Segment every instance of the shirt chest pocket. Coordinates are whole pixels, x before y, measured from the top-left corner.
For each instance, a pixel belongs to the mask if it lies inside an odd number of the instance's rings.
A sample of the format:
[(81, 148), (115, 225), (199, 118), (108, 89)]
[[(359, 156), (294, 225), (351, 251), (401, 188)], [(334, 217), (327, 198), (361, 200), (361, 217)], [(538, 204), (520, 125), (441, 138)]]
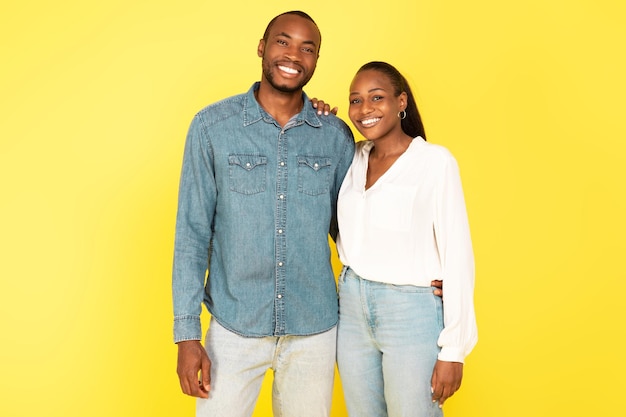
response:
[(229, 190), (243, 194), (254, 194), (264, 192), (266, 188), (266, 181), (267, 159), (265, 156), (255, 155), (233, 154), (228, 156), (229, 170)]
[(328, 194), (330, 187), (330, 181), (332, 169), (331, 158), (316, 156), (297, 156), (298, 166), (298, 192), (310, 195), (317, 195)]

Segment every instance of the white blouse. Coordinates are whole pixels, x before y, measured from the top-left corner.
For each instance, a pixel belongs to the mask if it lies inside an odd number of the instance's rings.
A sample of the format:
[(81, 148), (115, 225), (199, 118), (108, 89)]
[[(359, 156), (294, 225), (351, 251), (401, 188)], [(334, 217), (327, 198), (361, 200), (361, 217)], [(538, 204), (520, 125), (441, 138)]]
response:
[(443, 279), (444, 303), (444, 328), (438, 340), (441, 350), (439, 360), (462, 363), (476, 343), (477, 335), (473, 301), (474, 275), (474, 260), (466, 209), (458, 166), (452, 154), (444, 147), (426, 142), (420, 137), (416, 137), (408, 148), (380, 178), (366, 191), (365, 186), (369, 154), (374, 145), (371, 141), (358, 142), (354, 158), (340, 190), (338, 204), (339, 235), (336, 241), (340, 260), (364, 279), (398, 285), (411, 285), (429, 287), (432, 279)]

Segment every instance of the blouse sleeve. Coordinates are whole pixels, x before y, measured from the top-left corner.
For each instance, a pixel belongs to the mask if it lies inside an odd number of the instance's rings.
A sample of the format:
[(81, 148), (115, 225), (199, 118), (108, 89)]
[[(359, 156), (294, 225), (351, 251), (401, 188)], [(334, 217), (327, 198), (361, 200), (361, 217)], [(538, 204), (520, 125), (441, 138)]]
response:
[(466, 356), (471, 352), (477, 341), (477, 330), (473, 300), (475, 268), (471, 237), (459, 170), (457, 163), (453, 156), (446, 151), (447, 156), (442, 171), (441, 180), (438, 185), (436, 193), (435, 233), (442, 270), (444, 301), (444, 328), (439, 337), (438, 344), (441, 348), (438, 359), (443, 361), (454, 362), (463, 362)]

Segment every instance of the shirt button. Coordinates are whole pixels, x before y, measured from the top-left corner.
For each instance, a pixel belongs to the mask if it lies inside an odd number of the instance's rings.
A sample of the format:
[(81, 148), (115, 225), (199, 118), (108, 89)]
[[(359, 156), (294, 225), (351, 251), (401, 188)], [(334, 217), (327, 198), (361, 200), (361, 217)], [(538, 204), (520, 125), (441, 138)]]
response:
[(282, 228), (281, 230), (280, 228), (278, 231), (279, 234), (282, 234), (283, 232)]
[(319, 164), (317, 163), (314, 164), (314, 169), (318, 170), (317, 169), (319, 168)]
[(283, 265), (283, 262), (279, 262), (278, 265), (280, 267), (284, 266)]
[(277, 298), (282, 299), (282, 295), (280, 293), (279, 295), (278, 293)]
[(284, 199), (284, 195), (280, 194), (282, 195), (279, 195), (279, 199), (283, 200)]
[(280, 166), (285, 166), (285, 162), (281, 161), (280, 164)]
[(248, 163), (246, 163), (246, 167), (249, 168), (251, 167), (251, 165), (248, 161)]

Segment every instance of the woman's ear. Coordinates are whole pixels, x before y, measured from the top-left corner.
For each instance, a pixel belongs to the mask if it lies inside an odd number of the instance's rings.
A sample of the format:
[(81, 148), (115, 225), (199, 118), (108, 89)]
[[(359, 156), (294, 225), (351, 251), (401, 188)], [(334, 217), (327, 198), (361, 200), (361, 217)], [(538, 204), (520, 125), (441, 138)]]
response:
[(403, 92), (398, 96), (400, 111), (402, 111), (406, 110), (408, 101), (408, 96), (406, 92)]

